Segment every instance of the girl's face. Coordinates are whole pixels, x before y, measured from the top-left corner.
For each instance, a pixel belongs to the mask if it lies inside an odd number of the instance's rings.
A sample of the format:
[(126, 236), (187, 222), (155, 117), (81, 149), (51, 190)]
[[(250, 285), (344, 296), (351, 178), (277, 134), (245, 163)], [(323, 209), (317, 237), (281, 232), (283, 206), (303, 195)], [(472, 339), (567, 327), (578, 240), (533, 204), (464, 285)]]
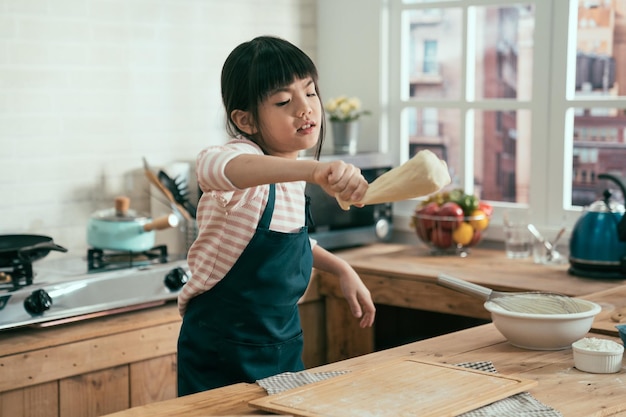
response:
[(259, 112), (260, 139), (265, 150), (269, 155), (297, 158), (299, 152), (311, 148), (316, 145), (319, 137), (322, 113), (322, 105), (316, 91), (314, 81), (310, 78), (296, 80), (291, 84), (272, 92), (260, 105)]

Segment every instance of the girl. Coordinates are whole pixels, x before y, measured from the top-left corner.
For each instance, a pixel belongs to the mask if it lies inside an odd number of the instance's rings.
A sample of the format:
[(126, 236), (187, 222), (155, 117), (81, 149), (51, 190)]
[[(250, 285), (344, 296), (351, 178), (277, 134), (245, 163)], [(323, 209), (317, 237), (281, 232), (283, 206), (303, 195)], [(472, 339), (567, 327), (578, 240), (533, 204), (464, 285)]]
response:
[[(305, 224), (305, 202), (304, 189), (306, 182), (319, 184), (329, 194), (356, 203), (364, 196), (368, 186), (359, 169), (341, 161), (323, 163), (318, 161), (323, 139), (324, 113), (318, 90), (316, 67), (305, 53), (287, 41), (272, 37), (259, 37), (235, 47), (222, 68), (222, 97), (227, 117), (227, 130), (232, 139), (224, 145), (204, 149), (197, 158), (197, 178), (203, 193), (197, 211), (199, 233), (187, 256), (192, 276), (181, 291), (178, 301), (183, 322), (178, 341), (178, 395), (185, 395), (239, 382), (250, 382), (279, 373), (303, 370), (302, 354), (303, 342), (297, 303), (307, 287), (313, 266), (336, 275), (352, 312), (362, 327), (371, 326), (374, 320), (375, 308), (369, 292), (356, 273), (346, 262), (310, 241)], [(316, 160), (298, 160), (299, 152), (316, 146)]]

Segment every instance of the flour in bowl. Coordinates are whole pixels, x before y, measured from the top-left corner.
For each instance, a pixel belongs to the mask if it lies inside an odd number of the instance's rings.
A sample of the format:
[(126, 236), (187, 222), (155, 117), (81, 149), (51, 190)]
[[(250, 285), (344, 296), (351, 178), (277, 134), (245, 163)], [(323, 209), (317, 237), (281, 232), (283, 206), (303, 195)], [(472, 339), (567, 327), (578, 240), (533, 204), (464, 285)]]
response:
[(572, 345), (575, 347), (592, 351), (605, 352), (615, 353), (619, 353), (623, 351), (623, 347), (619, 344), (611, 340), (594, 338), (595, 337), (589, 338), (584, 338), (577, 341)]

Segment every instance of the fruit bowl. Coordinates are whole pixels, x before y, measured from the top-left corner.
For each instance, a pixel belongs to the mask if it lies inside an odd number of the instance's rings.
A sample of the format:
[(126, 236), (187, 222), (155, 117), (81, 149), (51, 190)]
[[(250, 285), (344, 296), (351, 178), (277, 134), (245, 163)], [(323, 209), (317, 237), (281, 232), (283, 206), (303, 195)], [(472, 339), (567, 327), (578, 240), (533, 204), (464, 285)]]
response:
[(411, 223), (420, 241), (429, 247), (433, 255), (443, 255), (450, 254), (467, 256), (469, 248), (476, 245), (483, 239), (494, 208), (489, 204), (480, 200), (475, 196), (467, 194), (460, 189), (456, 189), (449, 192), (442, 192), (431, 196), (416, 208)]
[(490, 218), (487, 214), (482, 213), (471, 216), (446, 216), (415, 213), (412, 218), (412, 225), (420, 241), (429, 247), (432, 255), (454, 255), (467, 256), (470, 247), (477, 245), (483, 238), (489, 223)]

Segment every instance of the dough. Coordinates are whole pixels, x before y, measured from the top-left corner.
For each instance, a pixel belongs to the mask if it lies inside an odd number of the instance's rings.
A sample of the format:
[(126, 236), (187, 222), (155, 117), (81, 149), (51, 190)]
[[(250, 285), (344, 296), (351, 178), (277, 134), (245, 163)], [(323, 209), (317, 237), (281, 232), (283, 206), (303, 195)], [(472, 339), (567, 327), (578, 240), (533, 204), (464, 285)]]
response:
[[(432, 152), (428, 150), (422, 150), (407, 162), (383, 174), (371, 183), (364, 197), (358, 204), (368, 205), (399, 201), (427, 195), (437, 191), (449, 184), (451, 180), (446, 162), (440, 159)], [(351, 203), (337, 198), (339, 204), (345, 211), (350, 208)]]

